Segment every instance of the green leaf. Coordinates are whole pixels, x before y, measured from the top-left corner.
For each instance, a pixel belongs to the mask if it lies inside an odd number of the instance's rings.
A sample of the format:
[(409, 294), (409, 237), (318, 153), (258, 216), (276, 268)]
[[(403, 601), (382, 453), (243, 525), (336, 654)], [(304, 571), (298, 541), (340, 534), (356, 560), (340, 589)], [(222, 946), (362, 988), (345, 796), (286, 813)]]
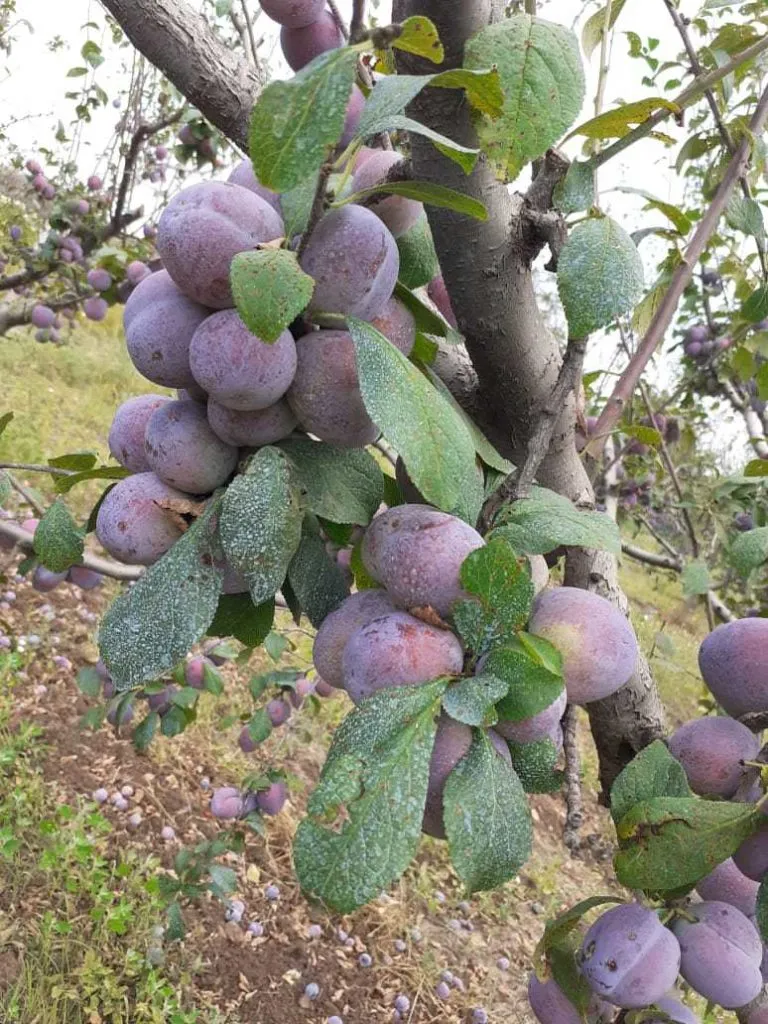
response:
[(734, 853), (741, 843), (753, 833), (764, 819), (751, 805), (708, 801), (695, 798), (655, 797), (636, 804), (623, 816), (617, 826), (620, 849), (614, 860), (616, 875), (620, 883), (631, 889), (640, 889), (647, 892), (663, 892), (694, 884)]
[(571, 132), (568, 138), (580, 135), (599, 140), (624, 137), (630, 131), (632, 126), (641, 124), (655, 112), (661, 109), (668, 110), (675, 114), (680, 112), (680, 108), (673, 102), (663, 97), (652, 97), (626, 104), (603, 113), (583, 123)]
[(289, 564), (299, 545), (303, 515), (302, 497), (290, 463), (284, 453), (273, 447), (267, 446), (259, 450), (249, 462), (246, 473), (235, 478), (226, 490), (222, 503), (219, 530), (227, 561), (246, 578), (254, 604), (259, 605), (273, 597), (283, 583)]
[(81, 49), (81, 55), (88, 65), (94, 69), (100, 66), (105, 60), (100, 48), (93, 40), (87, 40), (83, 45)]
[(663, 439), (661, 433), (656, 428), (647, 426), (640, 424), (622, 425), (622, 432), (629, 436), (638, 440), (643, 444), (656, 448), (660, 447)]
[(178, 902), (174, 901), (168, 907), (166, 914), (166, 940), (169, 942), (179, 941), (183, 939), (186, 933), (185, 925), (181, 908)]
[(754, 478), (759, 477), (768, 476), (768, 460), (758, 458), (749, 462), (744, 469), (744, 476)]
[(568, 323), (569, 337), (583, 338), (631, 310), (641, 297), (643, 290), (643, 267), (638, 251), (628, 234), (609, 217), (591, 218), (573, 228), (559, 256), (557, 275), (559, 292)]
[(0, 435), (2, 435), (6, 428), (11, 423), (14, 418), (14, 412), (6, 412), (0, 416)]
[(493, 532), (493, 536), (502, 535), (517, 551), (528, 554), (545, 554), (561, 546), (583, 547), (619, 553), (621, 542), (618, 528), (611, 518), (604, 513), (579, 510), (566, 498), (544, 488), (534, 487), (530, 497), (515, 502), (506, 510), (504, 525)]
[(442, 379), (432, 369), (427, 369), (428, 376), (437, 389), (462, 417), (472, 438), (477, 454), (485, 465), (490, 467), (505, 475), (509, 474), (514, 468), (512, 464), (500, 454), (458, 403)]
[(609, 34), (624, 6), (626, 0), (612, 0), (609, 14), (607, 7), (601, 8), (589, 17), (585, 23), (582, 32), (582, 47), (587, 58), (590, 59), (594, 51), (601, 43), (605, 27), (606, 16), (608, 12), (608, 30)]
[(331, 148), (337, 144), (342, 135), (346, 109), (354, 81), (358, 52), (354, 47), (341, 47), (320, 55), (288, 81), (275, 81), (266, 86), (259, 96), (253, 109), (250, 130), (250, 154), (256, 175), (264, 186), (279, 192), (290, 190), (301, 183), (320, 166)]
[(132, 731), (131, 738), (135, 749), (141, 752), (146, 751), (155, 735), (160, 724), (160, 715), (154, 711), (150, 711), (138, 725)]
[(221, 594), (214, 618), (207, 631), (207, 635), (217, 637), (233, 637), (249, 648), (258, 647), (265, 639), (272, 627), (274, 615), (274, 598), (255, 606), (248, 592), (238, 594)]
[(442, 63), (444, 59), (444, 51), (436, 27), (430, 19), (422, 16), (413, 16), (402, 21), (400, 34), (391, 44), (393, 48), (421, 56), (436, 64)]
[(399, 281), (407, 288), (412, 289), (426, 286), (440, 271), (431, 231), (425, 212), (408, 231), (396, 239), (400, 257)]
[(148, 568), (138, 581), (115, 600), (102, 621), (99, 637), (101, 655), (114, 680), (117, 690), (122, 691), (157, 678), (174, 666), (206, 632), (215, 615), (222, 582), (224, 557), (216, 533), (216, 522), (222, 501), (213, 499), (203, 513), (162, 559)]
[(448, 209), (481, 221), (487, 220), (488, 215), (486, 207), (480, 202), (460, 192), (437, 184), (417, 180), (412, 181), (387, 181), (373, 187), (361, 190), (345, 198), (339, 205), (350, 203), (357, 203), (380, 194), (391, 194), (400, 195), (435, 207)]
[[(309, 177), (293, 188), (280, 194), (280, 207), (282, 212), (286, 235), (289, 239), (305, 231), (308, 221), (316, 192), (319, 170), (315, 170)], [(329, 182), (329, 186), (333, 178), (333, 174)]]
[(520, 743), (508, 742), (513, 765), (526, 793), (552, 793), (559, 790), (563, 781), (563, 773), (555, 769), (560, 754), (557, 745), (547, 738), (529, 743)]
[(434, 362), (439, 350), (439, 346), (437, 342), (421, 332), (417, 331), (413, 347), (409, 356), (410, 359), (417, 364), (422, 364), (422, 368), (429, 366)]
[(237, 889), (237, 876), (234, 869), (215, 863), (209, 863), (208, 870), (211, 881), (211, 889), (217, 896), (225, 896), (233, 892)]
[(443, 318), (424, 303), (408, 288), (398, 281), (395, 288), (395, 297), (400, 300), (413, 315), (417, 329), (427, 334), (445, 338), (451, 344), (463, 342), (463, 336), (446, 322)]
[(624, 902), (623, 898), (613, 895), (602, 895), (589, 897), (575, 904), (559, 914), (553, 919), (546, 922), (544, 932), (534, 952), (534, 967), (538, 970), (546, 961), (546, 955), (549, 950), (562, 945), (567, 938), (579, 925), (583, 917), (591, 910), (609, 903), (618, 904)]
[(741, 310), (741, 314), (743, 318), (752, 323), (757, 323), (768, 317), (768, 285), (762, 285), (755, 289), (749, 296), (744, 303)]
[(336, 731), (320, 780), (309, 800), (307, 817), (299, 826), (294, 844), (294, 866), (303, 889), (340, 913), (348, 913), (373, 899), (401, 875), (415, 854), (420, 839), (430, 762), (436, 729), (436, 715), (447, 683), (442, 679), (416, 687), (404, 687), (380, 691), (353, 710)]
[(76, 678), (76, 682), (79, 690), (87, 696), (93, 699), (100, 697), (102, 690), (102, 681), (98, 673), (94, 667), (90, 666), (85, 666), (78, 671)]
[(13, 492), (13, 488), (8, 473), (4, 471), (0, 471), (0, 507), (6, 504), (10, 498)]
[(469, 554), (461, 565), (460, 576), (463, 589), (475, 600), (461, 601), (455, 609), (457, 627), (468, 648), (477, 654), (515, 637), (528, 620), (534, 593), (529, 574), (521, 565), (515, 552), (505, 539), (493, 536), (487, 544)]
[(294, 469), (299, 486), (305, 494), (308, 509), (316, 515), (335, 523), (367, 526), (383, 501), (383, 475), (377, 462), (367, 451), (360, 449), (345, 449), (303, 438), (291, 438), (278, 445), (288, 457)]
[(755, 921), (759, 931), (763, 944), (768, 943), (768, 875), (765, 875), (760, 884), (757, 895), (755, 917)]
[(455, 720), (471, 726), (486, 726), (495, 724), (497, 717), (494, 706), (507, 692), (509, 688), (508, 683), (488, 673), (484, 673), (463, 678), (448, 688), (443, 698), (443, 707), (446, 713)]
[(315, 628), (319, 628), (326, 616), (336, 609), (349, 595), (349, 590), (337, 562), (329, 555), (317, 528), (309, 526), (309, 520), (305, 520), (300, 544), (288, 568), (288, 580), (303, 610)]
[(734, 191), (729, 201), (726, 213), (726, 219), (730, 226), (736, 230), (752, 236), (761, 241), (765, 241), (765, 229), (762, 208), (755, 199), (746, 197), (739, 193)]
[(747, 576), (755, 569), (764, 563), (768, 558), (768, 527), (760, 527), (747, 532), (743, 533), (732, 542), (729, 553), (729, 560), (741, 575)]
[(249, 738), (257, 745), (262, 743), (271, 735), (273, 728), (268, 714), (265, 708), (258, 709), (247, 724)]
[(96, 479), (106, 479), (116, 481), (131, 475), (130, 471), (121, 466), (101, 466), (93, 469), (74, 473), (68, 476), (56, 476), (53, 482), (54, 489), (57, 494), (65, 494), (81, 483)]
[(497, 752), (483, 731), (475, 731), (470, 751), (455, 767), (445, 783), (443, 799), (444, 805), (443, 817), (452, 864), (470, 892), (495, 888), (514, 877), (530, 856), (533, 836), (532, 820), (525, 792), (511, 764)]
[(591, 163), (576, 160), (571, 163), (565, 176), (556, 186), (554, 191), (553, 200), (555, 207), (565, 214), (588, 210), (595, 204), (596, 191), (594, 167)]
[(454, 510), (469, 489), (474, 487), (476, 474), (474, 444), (463, 421), (416, 367), (370, 324), (350, 317), (347, 322), (355, 347), (361, 392), (368, 414), (402, 458), (411, 479), (426, 501), (446, 511)]
[(34, 551), (43, 565), (54, 572), (62, 572), (81, 561), (84, 549), (84, 537), (66, 506), (61, 500), (57, 500), (48, 509), (41, 518), (34, 535)]
[(286, 328), (308, 305), (314, 289), (314, 280), (300, 268), (296, 253), (285, 249), (267, 249), (238, 253), (231, 263), (230, 277), (234, 298), (240, 317), (252, 333), (266, 343), (275, 343)]
[(564, 686), (562, 674), (535, 659), (518, 639), (492, 650), (483, 662), (482, 671), (495, 676), (507, 683), (509, 688), (508, 694), (496, 705), (500, 721), (522, 721), (531, 717), (548, 707), (561, 696)]
[(683, 766), (672, 756), (663, 740), (655, 740), (634, 757), (615, 780), (611, 788), (610, 799), (611, 815), (617, 824), (637, 804), (659, 797), (691, 797), (692, 795)]
[(708, 565), (703, 561), (695, 561), (687, 563), (681, 574), (681, 581), (683, 589), (683, 593), (686, 598), (694, 596), (698, 596), (707, 594), (711, 587), (711, 583)]
[(76, 452), (55, 457), (48, 459), (48, 464), (53, 467), (73, 471), (80, 472), (88, 470), (93, 468), (97, 461), (97, 456), (92, 452)]
[(647, 201), (644, 210), (655, 209), (668, 218), (678, 232), (682, 235), (687, 235), (691, 228), (691, 222), (688, 216), (677, 206), (669, 202), (660, 199), (643, 189), (622, 185), (618, 185), (615, 189), (626, 194), (638, 195)]
[[(406, 116), (394, 114), (386, 118), (386, 127), (373, 126), (369, 134), (379, 134), (384, 131), (401, 132), (407, 132), (423, 136), (431, 141), (440, 152), (461, 167), (465, 174), (471, 173), (477, 161), (480, 151), (479, 149), (467, 147)], [(358, 129), (358, 136), (362, 135), (361, 129)], [(400, 79), (399, 75), (393, 77)], [(390, 81), (385, 79), (381, 81)]]
[(571, 31), (560, 25), (524, 14), (518, 14), (482, 29), (467, 42), (464, 52), (464, 66), (477, 69), (497, 66), (504, 93), (504, 113), (496, 120), (479, 120), (478, 129), (481, 145), (498, 177), (510, 181), (516, 178), (526, 163), (543, 155), (566, 131), (580, 112), (585, 86), (577, 40)]

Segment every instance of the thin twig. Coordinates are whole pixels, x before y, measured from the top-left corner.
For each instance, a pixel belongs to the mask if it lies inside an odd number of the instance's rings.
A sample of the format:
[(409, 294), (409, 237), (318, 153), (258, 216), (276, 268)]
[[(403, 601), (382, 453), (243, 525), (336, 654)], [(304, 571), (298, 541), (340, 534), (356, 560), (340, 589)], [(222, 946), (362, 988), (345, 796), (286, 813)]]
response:
[(254, 65), (261, 74), (262, 70), (261, 63), (258, 55), (257, 44), (253, 27), (253, 23), (247, 5), (247, 0), (241, 0), (241, 5), (251, 50), (252, 60)]
[[(595, 430), (596, 436), (607, 435), (617, 424), (625, 406), (630, 399), (648, 363), (662, 341), (675, 313), (681, 297), (692, 277), (693, 269), (709, 242), (726, 207), (734, 187), (747, 165), (751, 150), (751, 139), (761, 134), (768, 118), (768, 87), (762, 95), (749, 124), (749, 131), (741, 141), (722, 179), (709, 208), (703, 217), (686, 250), (684, 259), (673, 274), (668, 288), (654, 315), (646, 333), (623, 373), (599, 418)], [(587, 447), (589, 454), (597, 458), (602, 444), (593, 440)]]
[(655, 529), (648, 520), (636, 514), (635, 519), (641, 523), (651, 535), (670, 555), (673, 559), (681, 563), (683, 562), (683, 556)]
[(296, 251), (297, 257), (301, 257), (314, 229), (324, 213), (327, 184), (331, 174), (333, 166), (330, 161), (326, 161), (321, 167), (318, 175), (318, 179), (314, 196), (306, 227)]
[[(39, 502), (32, 492), (28, 489), (10, 473), (6, 474), (11, 485), (29, 506), (40, 516), (44, 515), (46, 511), (45, 506)], [(0, 521), (0, 526), (5, 525)]]
[[(654, 567), (672, 571), (679, 574), (684, 569), (684, 563), (682, 559), (679, 560), (652, 552), (647, 551), (627, 542), (622, 542), (622, 552), (637, 561)], [(711, 589), (707, 595), (710, 606), (712, 610), (722, 622), (734, 621), (737, 617), (731, 610)]]
[(577, 738), (577, 727), (576, 708), (572, 705), (567, 705), (562, 721), (563, 737), (563, 747), (565, 759), (564, 783), (566, 806), (566, 816), (563, 840), (566, 847), (574, 854), (579, 848), (582, 842), (578, 832), (583, 822), (580, 770), (580, 761)]
[(365, 16), (365, 0), (353, 0), (353, 9), (350, 23), (349, 38), (350, 43), (355, 43), (360, 41), (365, 35), (365, 26), (364, 22)]
[(5, 462), (0, 462), (0, 470), (19, 470), (29, 472), (47, 473), (53, 476), (68, 476), (73, 475), (74, 471), (64, 469), (48, 465), (23, 463)]
[[(105, 576), (125, 581), (138, 580), (144, 571), (144, 567), (123, 564), (99, 557), (86, 552), (82, 555), (81, 565)], [(26, 551), (34, 551), (34, 544), (33, 535), (14, 522), (0, 520), (0, 536), (4, 536), (14, 540), (17, 545)], [(33, 506), (40, 515), (44, 514), (45, 508), (38, 506)]]
[(331, 13), (345, 40), (349, 40), (349, 31), (336, 3), (335, 0), (327, 0), (327, 5)]

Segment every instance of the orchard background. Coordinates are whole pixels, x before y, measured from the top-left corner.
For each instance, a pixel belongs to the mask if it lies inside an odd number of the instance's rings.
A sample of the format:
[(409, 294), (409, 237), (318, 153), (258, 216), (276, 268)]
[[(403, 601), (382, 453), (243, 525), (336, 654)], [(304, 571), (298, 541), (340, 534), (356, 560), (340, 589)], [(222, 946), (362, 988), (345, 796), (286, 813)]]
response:
[(102, 0), (60, 34), (20, 0), (2, 0), (3, 92), (26, 93), (0, 123), (0, 351), (5, 407), (0, 423), (0, 1019), (11, 1021), (473, 1021), (631, 1021), (764, 1020), (768, 900), (762, 728), (768, 723), (768, 265), (765, 231), (768, 16), (763, 3), (553, 4), (398, 0), (392, 5), (232, 0)]

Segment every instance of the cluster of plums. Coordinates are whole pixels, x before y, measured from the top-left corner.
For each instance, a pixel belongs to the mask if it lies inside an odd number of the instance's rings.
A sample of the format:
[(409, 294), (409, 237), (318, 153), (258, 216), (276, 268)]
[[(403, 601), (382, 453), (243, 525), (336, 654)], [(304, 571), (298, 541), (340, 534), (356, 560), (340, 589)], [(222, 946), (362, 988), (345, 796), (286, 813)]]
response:
[[(602, 914), (587, 932), (579, 955), (580, 969), (595, 994), (592, 1019), (612, 1020), (618, 1010), (655, 1006), (679, 1024), (697, 1024), (697, 1017), (670, 992), (679, 974), (696, 993), (727, 1009), (741, 1008), (757, 997), (768, 974), (768, 955), (754, 922), (759, 884), (768, 872), (768, 818), (764, 827), (743, 842), (734, 854), (696, 884), (699, 899), (676, 911), (665, 928), (656, 911), (636, 903), (615, 907)], [(768, 714), (768, 619), (746, 618), (721, 625), (707, 636), (698, 653), (702, 677), (725, 714), (700, 718), (682, 725), (668, 739), (669, 750), (684, 768), (692, 792), (706, 798), (756, 802), (763, 794), (758, 782), (750, 789), (744, 762), (754, 762), (760, 750), (760, 737), (739, 719)], [(576, 1024), (580, 1016), (553, 980), (542, 981), (533, 976), (529, 989), (530, 1004), (540, 1024)], [(755, 1010), (748, 1020), (753, 1024), (762, 1024), (762, 1010)]]
[(704, 324), (695, 324), (686, 331), (683, 340), (683, 350), (686, 356), (700, 366), (710, 361), (712, 357), (728, 349), (732, 343), (732, 339), (726, 336), (714, 337), (709, 327)]

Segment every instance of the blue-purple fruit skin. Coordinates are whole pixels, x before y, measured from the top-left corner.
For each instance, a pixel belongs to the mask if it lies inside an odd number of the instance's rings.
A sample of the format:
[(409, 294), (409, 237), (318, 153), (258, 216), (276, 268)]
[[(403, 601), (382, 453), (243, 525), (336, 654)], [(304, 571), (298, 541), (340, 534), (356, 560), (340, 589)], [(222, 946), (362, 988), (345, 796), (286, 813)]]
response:
[(289, 330), (284, 330), (273, 344), (268, 344), (260, 339), (246, 327), (236, 310), (226, 309), (213, 314), (197, 328), (190, 345), (190, 367), (197, 383), (215, 400), (226, 407), (240, 411), (263, 410), (274, 404), (285, 394), (295, 375), (297, 358), (294, 339)]
[(290, 716), (291, 712), (291, 708), (285, 701), (278, 699), (273, 699), (268, 702), (266, 706), (266, 713), (273, 727), (278, 727), (284, 724)]
[(317, 671), (325, 682), (335, 688), (343, 688), (343, 677), (342, 660), (345, 647), (354, 632), (375, 619), (394, 611), (394, 606), (385, 591), (373, 589), (359, 591), (345, 599), (339, 607), (325, 618), (316, 635), (313, 648), (313, 661)]
[(735, 907), (748, 917), (752, 917), (755, 912), (759, 883), (743, 874), (732, 858), (728, 858), (697, 883), (696, 890), (701, 898), (706, 902), (717, 901), (726, 903)]
[(745, 618), (720, 625), (705, 638), (699, 650), (699, 666), (704, 681), (718, 702), (729, 715), (738, 718), (748, 714), (768, 711), (768, 618)]
[[(443, 823), (443, 793), (446, 780), (457, 764), (469, 751), (472, 744), (473, 735), (471, 727), (453, 720), (443, 712), (439, 719), (430, 763), (427, 795), (422, 825), (422, 830), (427, 834), (436, 838), (445, 838), (445, 831)], [(507, 744), (492, 728), (485, 732), (498, 754), (510, 763), (511, 758)]]
[(190, 687), (200, 690), (204, 689), (204, 678), (206, 665), (211, 663), (205, 657), (197, 656), (188, 660), (185, 666), (185, 684)]
[(605, 598), (585, 590), (564, 586), (545, 589), (535, 598), (529, 623), (529, 632), (551, 642), (561, 652), (568, 703), (584, 704), (613, 694), (630, 680), (637, 667), (638, 647), (635, 635), (627, 619)]
[(300, 27), (283, 26), (280, 35), (281, 47), (286, 60), (293, 71), (298, 71), (321, 53), (344, 45), (344, 38), (332, 14), (324, 10), (316, 21), (308, 25)]
[(463, 653), (460, 643), (453, 633), (427, 624), (404, 612), (395, 612), (374, 620), (354, 632), (345, 647), (342, 660), (343, 687), (356, 705), (380, 689), (406, 685), (418, 685), (445, 675), (450, 676), (460, 674), (463, 666)]
[(302, 427), (309, 433), (330, 444), (345, 448), (366, 446), (376, 440), (380, 432), (369, 416), (362, 398), (357, 368), (354, 343), (348, 332), (337, 330), (321, 330), (301, 336), (296, 343), (297, 363), (295, 377), (286, 395), (287, 401)]
[(184, 295), (177, 287), (166, 270), (160, 270), (145, 278), (132, 292), (125, 305), (123, 317), (127, 350), (135, 368), (148, 380), (168, 388), (189, 388), (196, 386), (189, 364), (189, 347), (196, 329), (211, 314), (208, 309)]
[(405, 356), (409, 356), (415, 343), (416, 327), (414, 316), (401, 301), (392, 296), (387, 302), (381, 314), (370, 322), (378, 330)]
[(564, 690), (553, 703), (530, 718), (519, 721), (501, 720), (494, 726), (495, 730), (509, 742), (522, 743), (530, 743), (545, 739), (550, 739), (558, 745), (560, 737), (560, 724), (567, 702), (566, 692)]
[(106, 717), (109, 724), (114, 726), (118, 725), (127, 725), (134, 718), (134, 710), (133, 705), (129, 703), (123, 707), (118, 719), (118, 711), (119, 705), (109, 709)]
[[(700, 1024), (700, 1020), (691, 1008), (672, 996), (668, 995), (656, 1000), (654, 1005), (664, 1012), (670, 1020), (676, 1024)], [(647, 1018), (645, 1024), (665, 1024), (666, 1019), (658, 1018)]]
[(690, 905), (686, 910), (686, 915), (690, 920), (679, 917), (673, 923), (672, 927), (682, 950), (680, 973), (692, 988), (701, 995), (727, 1009), (735, 1009), (748, 1003), (758, 995), (762, 987), (761, 962), (763, 953), (762, 944), (757, 930), (747, 917), (730, 904), (715, 901)]
[(370, 320), (380, 315), (393, 292), (399, 270), (399, 253), (393, 236), (376, 215), (366, 208), (351, 204), (328, 212), (312, 233), (300, 259), (301, 268), (315, 280), (315, 289), (309, 307), (310, 312), (336, 313)]
[(231, 261), (238, 253), (253, 250), (260, 244), (281, 237), (284, 231), (282, 220), (270, 204), (249, 190), (228, 182), (204, 181), (188, 187), (174, 197), (165, 209), (158, 223), (157, 248), (167, 270), (181, 291), (197, 302), (215, 309), (231, 308), (234, 304), (229, 277)]
[(368, 573), (386, 588), (393, 602), (404, 609), (430, 606), (443, 618), (449, 617), (454, 603), (466, 595), (460, 585), (460, 572), (463, 561), (471, 552), (483, 546), (484, 542), (479, 533), (460, 519), (426, 505), (413, 504), (394, 507), (376, 516), (366, 531), (361, 548), (362, 559)]
[(127, 399), (118, 408), (113, 419), (108, 436), (108, 446), (113, 457), (123, 466), (133, 473), (150, 472), (150, 467), (146, 457), (144, 440), (148, 420), (156, 409), (171, 400), (166, 396), (149, 394), (144, 394)]
[(67, 578), (69, 582), (83, 590), (89, 591), (98, 587), (103, 583), (104, 578), (102, 574), (84, 566), (76, 565), (70, 568), (67, 573)]
[(214, 817), (223, 820), (228, 820), (240, 817), (243, 811), (243, 796), (239, 789), (228, 786), (218, 788), (213, 792), (210, 804), (210, 810)]
[(150, 565), (163, 555), (183, 534), (172, 516), (157, 505), (158, 501), (187, 499), (187, 495), (169, 486), (152, 473), (142, 473), (120, 480), (104, 499), (97, 515), (96, 533), (101, 544), (116, 559), (131, 564)]
[(636, 903), (629, 903), (612, 908), (601, 915), (589, 929), (582, 944), (580, 955), (580, 970), (593, 991), (608, 1002), (625, 1009), (644, 1007), (662, 997), (674, 984), (680, 965), (680, 947), (674, 935), (662, 925), (654, 912)]
[(47, 593), (52, 591), (67, 579), (67, 572), (54, 572), (39, 564), (35, 569), (32, 576), (32, 585), (35, 590), (42, 593)]
[[(375, 199), (368, 206), (382, 221), (396, 238), (404, 234), (417, 222), (424, 211), (422, 203), (404, 196), (392, 194)], [(357, 192), (377, 186), (385, 182), (392, 169), (406, 160), (401, 153), (391, 150), (377, 150), (356, 169), (352, 179), (352, 191)]]
[(670, 753), (682, 764), (692, 790), (700, 796), (719, 796), (728, 799), (734, 795), (742, 779), (744, 770), (739, 761), (752, 760), (757, 756), (761, 745), (758, 737), (745, 726), (731, 718), (710, 716), (693, 720), (679, 727), (667, 740)]
[(245, 188), (254, 193), (269, 204), (278, 215), (282, 215), (279, 195), (261, 184), (255, 176), (252, 161), (247, 158), (238, 163), (228, 177), (228, 182)]
[(263, 790), (259, 790), (256, 794), (257, 805), (262, 814), (273, 816), (278, 814), (282, 809), (287, 799), (287, 788), (285, 782), (278, 780), (270, 785), (269, 789)]
[(320, 17), (324, 9), (324, 0), (264, 0), (262, 10), (268, 17), (282, 25), (300, 27), (312, 24)]
[(155, 712), (162, 716), (171, 708), (171, 697), (177, 688), (169, 684), (161, 690), (147, 696), (147, 704), (150, 710)]
[(744, 840), (733, 855), (733, 862), (743, 874), (754, 881), (760, 882), (768, 870), (768, 823), (750, 836)]
[(252, 739), (248, 726), (247, 725), (242, 728), (238, 738), (238, 744), (242, 752), (247, 754), (254, 752), (257, 748), (258, 744)]
[(286, 401), (282, 399), (265, 409), (249, 411), (240, 411), (228, 408), (211, 398), (207, 402), (207, 415), (209, 424), (214, 433), (224, 442), (235, 447), (254, 448), (273, 443), (289, 436), (298, 427), (298, 420)]
[[(539, 1024), (582, 1024), (582, 1017), (552, 978), (542, 983), (535, 974), (531, 974), (528, 985), (528, 1002)], [(589, 1006), (590, 1021), (607, 1015), (606, 1011), (610, 1009), (611, 1017), (616, 1010), (595, 996)]]
[(173, 400), (157, 408), (148, 421), (145, 436), (145, 449), (147, 461), (160, 479), (172, 486), (192, 494), (207, 494), (225, 482), (232, 474), (237, 464), (238, 454), (237, 449), (224, 443), (210, 428), (204, 407), (198, 403)]

